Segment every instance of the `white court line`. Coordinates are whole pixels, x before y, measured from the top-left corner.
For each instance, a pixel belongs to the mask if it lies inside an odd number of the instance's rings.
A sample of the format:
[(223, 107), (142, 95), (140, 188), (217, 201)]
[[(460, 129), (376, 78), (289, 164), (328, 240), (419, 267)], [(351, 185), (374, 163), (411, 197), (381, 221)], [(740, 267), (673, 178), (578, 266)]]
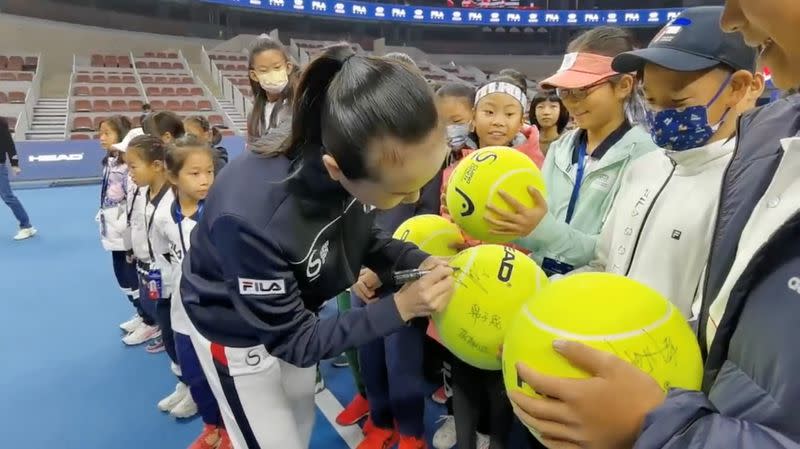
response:
[(315, 395), (315, 401), (317, 406), (329, 422), (334, 429), (351, 449), (355, 449), (364, 438), (360, 426), (356, 425), (345, 427), (338, 425), (335, 420), (336, 416), (344, 409), (339, 402), (329, 390), (326, 389)]

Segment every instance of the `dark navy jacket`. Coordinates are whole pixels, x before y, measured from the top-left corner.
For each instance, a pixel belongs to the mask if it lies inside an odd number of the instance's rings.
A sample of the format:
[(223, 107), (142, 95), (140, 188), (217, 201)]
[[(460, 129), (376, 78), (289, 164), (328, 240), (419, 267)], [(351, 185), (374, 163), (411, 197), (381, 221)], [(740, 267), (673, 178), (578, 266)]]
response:
[(271, 355), (300, 367), (306, 367), (401, 328), (404, 324), (391, 297), (333, 318), (320, 320), (314, 315), (323, 303), (353, 284), (362, 266), (370, 267), (389, 285), (392, 271), (418, 267), (428, 256), (412, 244), (391, 239), (374, 225), (375, 212), (354, 199), (326, 174), (319, 158), (303, 166), (297, 174), (286, 157), (267, 158), (247, 151), (222, 170), (205, 204), (205, 211), (192, 236), (192, 245), (183, 267), (182, 295), (187, 312), (193, 324), (210, 341), (226, 346), (245, 347), (263, 344)]
[[(706, 360), (702, 392), (671, 390), (665, 403), (648, 416), (635, 449), (757, 449), (800, 448), (800, 208), (797, 197), (800, 193), (800, 148), (793, 146), (790, 153), (782, 148), (780, 138), (797, 136), (800, 129), (800, 97), (796, 96), (766, 106), (742, 118), (737, 149), (723, 179), (719, 211), (710, 254), (700, 316), (700, 340)], [(723, 309), (714, 311), (712, 302), (727, 300)], [(783, 214), (781, 221), (761, 219), (771, 214)]]

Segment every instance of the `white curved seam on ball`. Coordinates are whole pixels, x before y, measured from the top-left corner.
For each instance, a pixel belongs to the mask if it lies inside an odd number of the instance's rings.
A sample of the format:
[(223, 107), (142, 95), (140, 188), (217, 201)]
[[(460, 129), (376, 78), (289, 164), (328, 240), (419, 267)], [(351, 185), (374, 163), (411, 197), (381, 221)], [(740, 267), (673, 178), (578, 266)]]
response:
[(560, 338), (566, 339), (586, 341), (617, 341), (640, 336), (648, 333), (656, 329), (666, 323), (670, 318), (674, 309), (673, 305), (669, 304), (665, 315), (646, 327), (640, 329), (621, 333), (608, 335), (585, 335), (569, 332), (553, 327), (542, 322), (532, 315), (527, 306), (524, 311), (526, 317), (530, 320), (532, 324)]
[(529, 168), (523, 168), (521, 169), (517, 169), (506, 172), (505, 174), (501, 176), (491, 185), (486, 198), (486, 204), (490, 204), (490, 202), (495, 193), (499, 189), (499, 185), (506, 180), (506, 179), (519, 173), (529, 172), (535, 175), (536, 173), (535, 171)]
[(459, 274), (456, 280), (458, 284), (462, 283), (464, 277), (467, 276), (477, 256), (478, 251), (472, 251), (472, 253), (467, 261), (464, 265), (459, 271)]

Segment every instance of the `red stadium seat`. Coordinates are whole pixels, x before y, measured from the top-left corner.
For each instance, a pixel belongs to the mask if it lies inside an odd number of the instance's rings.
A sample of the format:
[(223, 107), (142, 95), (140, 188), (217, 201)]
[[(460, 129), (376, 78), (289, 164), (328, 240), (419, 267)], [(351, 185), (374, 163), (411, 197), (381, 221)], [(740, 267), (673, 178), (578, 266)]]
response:
[(163, 87), (161, 90), (161, 96), (175, 96), (175, 89), (172, 87)]
[(162, 59), (163, 59), (167, 58), (167, 54), (164, 52), (158, 52), (155, 57)]
[(193, 78), (189, 77), (183, 77), (181, 80), (181, 84), (194, 84), (194, 82)]
[(180, 84), (181, 82), (181, 78), (179, 77), (171, 77), (168, 79), (168, 83), (171, 84)]
[(87, 83), (91, 81), (91, 79), (89, 75), (83, 74), (79, 74), (75, 76), (75, 81), (79, 83)]
[(9, 61), (7, 56), (4, 55), (0, 55), (0, 69), (5, 69), (7, 66)]
[(196, 88), (191, 88), (190, 94), (193, 96), (201, 96), (205, 95), (205, 94), (202, 88), (198, 87), (194, 87)]
[(107, 76), (107, 82), (112, 84), (115, 83), (117, 84), (122, 83), (122, 80), (120, 76), (117, 75)]
[(92, 87), (91, 88), (91, 95), (94, 96), (103, 96), (107, 95), (106, 87), (102, 86), (94, 86)]
[(128, 111), (133, 112), (137, 112), (141, 111), (143, 104), (143, 102), (139, 100), (132, 100), (128, 102)]
[(118, 67), (123, 68), (129, 68), (131, 67), (131, 63), (130, 58), (129, 56), (119, 56), (117, 59)]
[(38, 57), (34, 56), (29, 56), (24, 58), (24, 65), (27, 66), (31, 66), (35, 67), (38, 66)]
[(89, 96), (90, 94), (90, 90), (88, 86), (76, 86), (73, 90), (73, 95), (78, 96)]
[(101, 127), (102, 122), (108, 120), (108, 117), (104, 116), (99, 116), (94, 118), (93, 122), (94, 130), (100, 130), (100, 125)]
[[(6, 69), (10, 71), (22, 71), (23, 69), (23, 63), (21, 58), (17, 57), (11, 57), (7, 66)], [(15, 58), (19, 58), (20, 59), (15, 59)]]
[(104, 59), (102, 55), (94, 54), (90, 56), (90, 63), (91, 67), (103, 67), (104, 61)]
[(224, 66), (224, 70), (227, 71), (235, 71), (236, 69), (236, 65), (232, 64), (227, 64)]
[(111, 110), (109, 102), (106, 100), (95, 100), (93, 103), (93, 111), (98, 112), (110, 112)]
[(152, 69), (158, 69), (159, 67), (159, 63), (154, 61), (152, 61), (147, 63), (147, 68)]
[(170, 53), (166, 56), (170, 59), (176, 59), (178, 58), (178, 54), (176, 53)]
[(213, 110), (212, 106), (210, 102), (206, 100), (202, 100), (197, 102), (197, 110), (202, 111), (209, 111)]
[(139, 90), (135, 87), (125, 87), (124, 91), (124, 95), (127, 96), (138, 96), (140, 95)]
[(96, 129), (100, 128), (93, 126), (91, 118), (87, 117), (75, 117), (73, 120), (72, 131), (93, 131)]
[(163, 101), (159, 100), (154, 100), (150, 102), (151, 107), (153, 111), (157, 111), (164, 110), (165, 105)]
[(21, 73), (18, 73), (16, 79), (17, 77), (17, 81), (31, 81), (33, 80), (33, 76), (34, 74), (30, 72), (25, 72)]
[(123, 75), (122, 78), (122, 83), (129, 84), (131, 84), (136, 83), (136, 79), (134, 76), (130, 75)]
[(146, 90), (146, 95), (149, 96), (159, 96), (160, 94), (160, 88), (158, 87), (147, 87)]
[(235, 132), (233, 130), (229, 129), (223, 129), (219, 131), (222, 136), (234, 136), (235, 134)]
[(157, 76), (155, 79), (155, 84), (167, 84), (169, 80), (168, 77), (164, 76)]
[(108, 88), (107, 93), (108, 96), (117, 96), (115, 97), (123, 96), (124, 94), (123, 88), (118, 86), (113, 86)]
[(112, 112), (127, 112), (128, 110), (128, 103), (124, 100), (112, 100), (111, 103), (110, 108)]
[(112, 55), (108, 55), (104, 57), (104, 63), (105, 67), (117, 67), (118, 63), (117, 57)]
[(16, 81), (16, 76), (14, 73), (4, 72), (0, 72), (0, 81)]
[(0, 92), (0, 104), (4, 103), (8, 103), (8, 98), (5, 92)]
[(26, 94), (25, 92), (15, 91), (11, 91), (13, 92), (8, 92), (8, 99), (9, 103), (16, 104), (25, 104)]
[(154, 78), (151, 76), (145, 76), (147, 75), (141, 77), (141, 79), (142, 83), (146, 84), (150, 84), (154, 83)]
[(191, 100), (184, 100), (181, 104), (181, 110), (184, 111), (195, 111), (197, 110), (197, 106), (195, 102)]
[(74, 111), (79, 112), (91, 112), (92, 110), (91, 102), (87, 100), (76, 100), (74, 104)]
[(172, 64), (168, 62), (161, 62), (159, 66), (162, 69), (170, 69), (172, 68)]
[(179, 96), (190, 96), (191, 94), (191, 92), (189, 88), (184, 87), (180, 87), (176, 89), (176, 95)]
[(209, 124), (212, 126), (224, 126), (225, 124), (223, 117), (219, 115), (209, 115), (208, 118)]
[(144, 69), (148, 67), (147, 63), (142, 61), (136, 61), (135, 64), (135, 68), (140, 69)]
[(92, 83), (104, 83), (106, 82), (106, 78), (105, 75), (95, 74), (96, 75), (92, 75), (91, 80)]
[(166, 110), (174, 112), (176, 111), (180, 111), (181, 109), (181, 104), (179, 101), (175, 100), (168, 100), (166, 103)]
[(153, 52), (145, 52), (144, 55), (145, 58), (152, 58), (156, 57), (155, 53)]
[(182, 63), (180, 62), (176, 62), (172, 64), (172, 69), (183, 69), (184, 67)]
[(87, 134), (81, 133), (74, 133), (70, 135), (70, 140), (91, 140), (91, 136)]

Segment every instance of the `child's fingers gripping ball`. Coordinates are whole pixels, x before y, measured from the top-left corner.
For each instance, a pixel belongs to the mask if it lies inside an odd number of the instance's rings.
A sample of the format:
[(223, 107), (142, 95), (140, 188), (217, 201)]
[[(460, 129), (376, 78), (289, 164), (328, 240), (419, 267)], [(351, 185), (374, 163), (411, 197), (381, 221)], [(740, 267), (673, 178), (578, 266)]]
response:
[(507, 332), (503, 348), (502, 364), (505, 384), (508, 391), (521, 391), (535, 397), (536, 393), (518, 377), (515, 365), (520, 362), (545, 375), (572, 378), (586, 378), (587, 374), (573, 366), (551, 348), (555, 339), (579, 341), (594, 348), (610, 352), (627, 361), (653, 377), (666, 390), (674, 386), (695, 391), (700, 388), (703, 368), (699, 347), (695, 336), (685, 319), (677, 309), (657, 292), (644, 285), (625, 277), (608, 273), (585, 273), (571, 276), (552, 282), (524, 305)]
[(413, 217), (405, 221), (398, 227), (393, 236), (396, 239), (414, 243), (423, 251), (433, 256), (446, 257), (457, 254), (457, 248), (464, 244), (464, 240), (460, 230), (455, 224), (440, 216), (431, 214), (426, 214)]
[(486, 370), (499, 370), (501, 366), (499, 355), (506, 331), (523, 304), (533, 296), (537, 290), (548, 283), (547, 277), (534, 261), (522, 253), (512, 248), (496, 245), (480, 245), (463, 251), (449, 261), (455, 272), (455, 288), (450, 302), (444, 311), (433, 315), (433, 320), (442, 342), (452, 353), (468, 364)]
[(524, 206), (531, 209), (534, 205), (534, 200), (529, 191), (530, 185), (546, 197), (545, 184), (541, 172), (531, 159), (516, 149), (505, 147), (488, 147), (474, 152), (468, 157), (461, 160), (454, 170), (448, 182), (446, 197), (447, 208), (454, 221), (472, 237), (490, 243), (504, 243), (513, 239), (514, 235), (501, 235), (491, 232), (490, 225), (484, 218), (495, 214), (486, 211), (489, 205), (500, 211), (516, 212), (498, 192), (503, 191)]

